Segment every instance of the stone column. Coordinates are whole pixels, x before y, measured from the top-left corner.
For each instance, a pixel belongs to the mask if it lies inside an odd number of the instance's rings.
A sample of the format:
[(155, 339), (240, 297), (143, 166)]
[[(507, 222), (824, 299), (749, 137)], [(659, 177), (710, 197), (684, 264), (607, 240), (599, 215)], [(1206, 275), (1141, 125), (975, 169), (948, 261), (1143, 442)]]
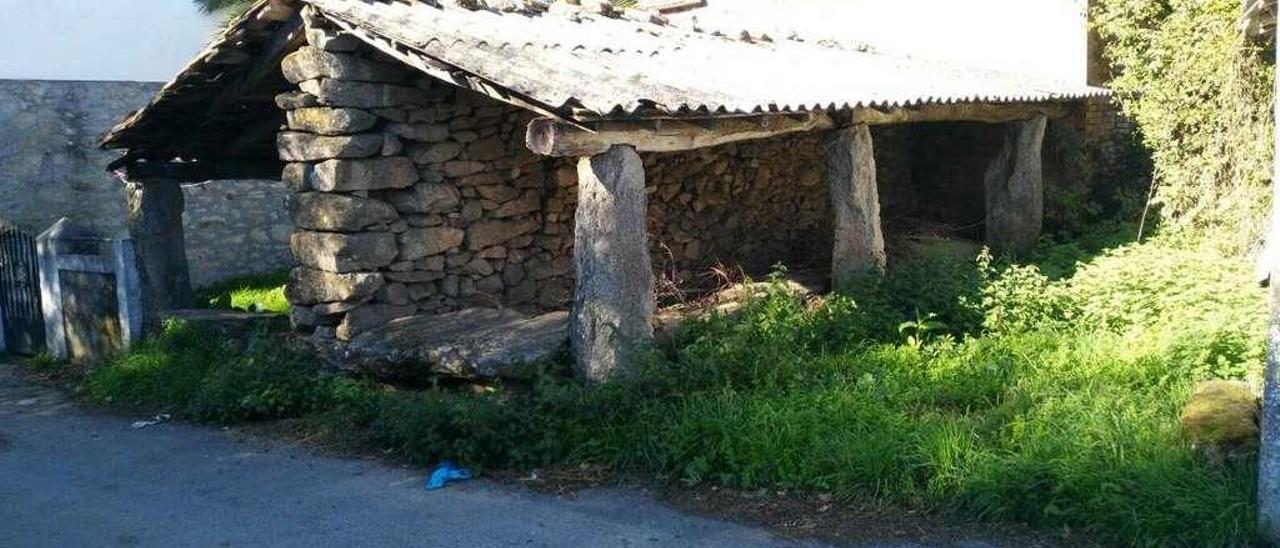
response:
[(179, 181), (166, 179), (148, 179), (142, 180), (126, 181), (127, 224), (135, 249), (144, 321), (149, 324), (158, 317), (155, 313), (166, 310), (189, 308), (194, 300), (185, 248), (185, 242), (182, 218), (186, 202)]
[(1030, 120), (1005, 123), (1003, 146), (988, 168), (984, 179), (986, 211), (985, 230), (988, 245), (997, 253), (1015, 253), (1027, 250), (1034, 246), (1041, 233), (1044, 213), (1042, 167), (1042, 145), (1047, 121), (1043, 115)]
[(652, 320), (655, 306), (654, 280), (649, 251), (646, 218), (647, 201), (644, 169), (640, 158), (632, 146), (618, 145), (603, 153), (579, 160), (578, 168), (579, 188), (574, 249), (577, 277), (570, 323), (570, 339), (578, 370), (588, 381), (601, 382), (632, 367), (636, 351), (653, 338)]
[(826, 142), (826, 178), (830, 191), (834, 221), (834, 245), (832, 267), (832, 286), (835, 291), (847, 290), (859, 276), (881, 274), (886, 267), (886, 256), (880, 218), (880, 210), (872, 139), (867, 125), (860, 124), (853, 127), (834, 131)]

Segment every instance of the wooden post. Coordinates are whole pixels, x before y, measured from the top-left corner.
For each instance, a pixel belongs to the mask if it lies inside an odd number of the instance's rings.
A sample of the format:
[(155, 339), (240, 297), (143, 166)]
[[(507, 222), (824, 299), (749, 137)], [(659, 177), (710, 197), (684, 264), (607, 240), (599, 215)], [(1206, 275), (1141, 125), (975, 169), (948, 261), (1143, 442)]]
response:
[[(1273, 146), (1273, 189), (1270, 231), (1267, 238), (1269, 252), (1265, 254), (1270, 298), (1270, 312), (1267, 339), (1267, 352), (1263, 377), (1263, 395), (1260, 413), (1260, 433), (1261, 437), (1258, 466), (1257, 522), (1260, 537), (1272, 544), (1280, 544), (1280, 252), (1280, 196), (1280, 134), (1276, 134)], [(1274, 43), (1280, 44), (1280, 25), (1276, 25), (1273, 34)], [(1274, 115), (1280, 121), (1280, 99), (1273, 106)], [(1280, 95), (1280, 74), (1273, 83), (1275, 92)]]
[(631, 367), (635, 352), (652, 339), (655, 302), (654, 280), (649, 251), (646, 218), (647, 202), (644, 167), (635, 149), (627, 145), (616, 145), (603, 153), (580, 159), (578, 164), (579, 196), (576, 214), (575, 255), (577, 279), (570, 321), (570, 339), (578, 370), (588, 381), (601, 382)]
[(880, 218), (880, 211), (872, 137), (867, 125), (859, 124), (852, 127), (834, 131), (826, 144), (826, 178), (830, 191), (834, 220), (834, 245), (832, 265), (832, 288), (837, 291), (847, 291), (859, 276), (883, 273), (886, 265), (885, 247)]
[(145, 179), (138, 181), (126, 181), (126, 194), (128, 209), (128, 231), (133, 241), (136, 255), (144, 321), (149, 324), (159, 317), (160, 311), (191, 307), (194, 300), (185, 250), (185, 241), (182, 219), (185, 203), (182, 189), (176, 180), (164, 179)]
[(984, 179), (986, 212), (985, 228), (988, 245), (995, 251), (1000, 253), (1025, 251), (1034, 246), (1041, 233), (1044, 213), (1041, 152), (1047, 121), (1044, 116), (1037, 116), (1029, 120), (1009, 122), (1004, 125), (1004, 144), (988, 168)]

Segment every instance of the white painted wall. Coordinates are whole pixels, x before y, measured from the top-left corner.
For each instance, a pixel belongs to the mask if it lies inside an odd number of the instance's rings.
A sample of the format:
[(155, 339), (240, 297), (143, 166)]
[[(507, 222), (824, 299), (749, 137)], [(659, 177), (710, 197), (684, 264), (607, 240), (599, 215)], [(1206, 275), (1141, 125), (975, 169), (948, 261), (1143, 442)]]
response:
[(791, 30), (804, 37), (821, 34), (818, 38), (836, 38), (866, 42), (881, 52), (906, 54), (1027, 74), (1074, 84), (1085, 84), (1087, 68), (1086, 0), (707, 0), (707, 7), (672, 16), (678, 19), (696, 17), (709, 28), (748, 30), (770, 30), (784, 36)]
[(126, 81), (167, 81), (201, 50), (221, 21), (217, 16), (207, 16), (198, 12), (190, 0), (0, 0), (0, 55), (0, 79), (103, 80)]

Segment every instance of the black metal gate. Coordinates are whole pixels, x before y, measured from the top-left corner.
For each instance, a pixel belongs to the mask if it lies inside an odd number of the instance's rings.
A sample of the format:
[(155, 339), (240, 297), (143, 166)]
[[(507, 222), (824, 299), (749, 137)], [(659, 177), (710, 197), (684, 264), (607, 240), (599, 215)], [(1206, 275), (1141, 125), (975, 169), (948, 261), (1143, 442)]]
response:
[(4, 346), (11, 352), (32, 355), (42, 352), (45, 348), (44, 321), (41, 307), (37, 248), (35, 238), (13, 227), (0, 224), (0, 327), (3, 331)]

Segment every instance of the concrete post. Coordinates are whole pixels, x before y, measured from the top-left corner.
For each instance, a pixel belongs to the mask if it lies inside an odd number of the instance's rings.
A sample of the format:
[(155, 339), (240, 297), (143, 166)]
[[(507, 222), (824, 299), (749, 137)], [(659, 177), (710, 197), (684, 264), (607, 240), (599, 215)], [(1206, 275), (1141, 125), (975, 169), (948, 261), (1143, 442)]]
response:
[(1015, 253), (1027, 250), (1034, 246), (1042, 231), (1044, 208), (1042, 164), (1042, 147), (1047, 121), (1043, 115), (1030, 120), (1005, 123), (1003, 146), (988, 168), (984, 178), (986, 211), (985, 227), (987, 243), (995, 251), (1001, 253)]
[(654, 279), (649, 252), (646, 216), (645, 172), (640, 158), (632, 146), (618, 145), (604, 153), (580, 159), (578, 164), (579, 198), (576, 214), (575, 257), (577, 276), (575, 294), (570, 319), (570, 340), (578, 370), (588, 381), (601, 382), (632, 367), (635, 351), (653, 338), (652, 323), (655, 305)]
[(834, 221), (834, 245), (832, 267), (832, 287), (837, 291), (848, 290), (858, 276), (883, 273), (886, 266), (886, 255), (880, 217), (880, 210), (872, 136), (867, 125), (859, 124), (850, 128), (835, 130), (826, 143), (826, 178), (830, 191)]
[(159, 317), (158, 312), (166, 310), (189, 308), (194, 300), (185, 248), (182, 216), (185, 206), (184, 196), (178, 181), (165, 179), (149, 179), (138, 181), (126, 181), (126, 195), (128, 211), (128, 231), (133, 241), (137, 261), (144, 321), (149, 324)]
[[(1270, 234), (1267, 239), (1270, 252), (1265, 255), (1269, 262), (1266, 267), (1269, 274), (1270, 314), (1267, 341), (1267, 353), (1263, 378), (1263, 393), (1260, 421), (1261, 438), (1258, 465), (1257, 522), (1260, 537), (1271, 544), (1280, 546), (1280, 256), (1276, 247), (1280, 242), (1280, 133), (1274, 140), (1272, 199)], [(1272, 105), (1275, 114), (1280, 121), (1280, 99)], [(1280, 43), (1280, 25), (1276, 25), (1274, 38), (1275, 43)], [(1273, 83), (1275, 91), (1280, 95), (1280, 74)]]

